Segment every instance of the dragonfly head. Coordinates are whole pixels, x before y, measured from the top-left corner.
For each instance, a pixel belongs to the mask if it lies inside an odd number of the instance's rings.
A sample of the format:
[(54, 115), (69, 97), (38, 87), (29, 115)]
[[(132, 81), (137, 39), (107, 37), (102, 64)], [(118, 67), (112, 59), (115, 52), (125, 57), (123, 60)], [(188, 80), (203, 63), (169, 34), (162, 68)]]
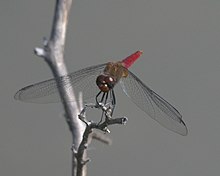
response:
[(113, 88), (116, 83), (115, 79), (113, 77), (105, 75), (99, 75), (96, 80), (96, 83), (99, 88), (102, 92), (107, 92), (112, 89), (113, 89)]

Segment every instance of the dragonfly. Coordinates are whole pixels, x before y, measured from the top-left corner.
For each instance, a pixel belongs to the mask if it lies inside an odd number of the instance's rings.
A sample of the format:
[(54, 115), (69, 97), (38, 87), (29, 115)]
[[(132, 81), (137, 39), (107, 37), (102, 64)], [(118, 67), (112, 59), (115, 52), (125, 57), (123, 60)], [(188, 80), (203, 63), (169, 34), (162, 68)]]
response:
[[(115, 106), (116, 102), (114, 88), (116, 85), (120, 85), (124, 93), (142, 110), (149, 116), (160, 124), (164, 127), (172, 131), (181, 135), (186, 136), (188, 132), (186, 125), (183, 120), (181, 115), (176, 108), (175, 108), (163, 98), (147, 86), (133, 73), (129, 69), (138, 58), (142, 55), (143, 51), (137, 51), (124, 59), (120, 61), (114, 62), (110, 62), (93, 66), (88, 67), (71, 73), (65, 76), (59, 77), (57, 81), (61, 81), (63, 85), (67, 89), (73, 88), (75, 94), (82, 92), (83, 94), (83, 99), (87, 100), (95, 97), (97, 103), (101, 101), (107, 100), (108, 96), (110, 96), (112, 101), (112, 105)], [(50, 103), (57, 102), (61, 101), (58, 90), (59, 88), (55, 79), (50, 79), (45, 81), (44, 81), (27, 86), (21, 89), (15, 94), (14, 98), (21, 101), (25, 102), (36, 103)], [(77, 101), (75, 98), (73, 101)]]

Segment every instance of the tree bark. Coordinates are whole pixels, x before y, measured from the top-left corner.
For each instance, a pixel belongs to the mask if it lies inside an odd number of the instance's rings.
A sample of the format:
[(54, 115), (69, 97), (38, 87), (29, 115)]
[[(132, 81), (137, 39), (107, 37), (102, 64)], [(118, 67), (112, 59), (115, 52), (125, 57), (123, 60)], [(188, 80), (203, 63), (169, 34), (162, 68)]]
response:
[[(78, 115), (80, 113), (80, 109), (79, 109), (76, 101), (74, 101), (75, 97), (73, 89), (69, 88), (67, 89), (58, 78), (68, 74), (66, 66), (64, 60), (64, 51), (68, 18), (70, 10), (72, 4), (72, 0), (56, 0), (55, 10), (54, 15), (50, 38), (48, 41), (45, 38), (43, 48), (35, 48), (35, 52), (37, 56), (43, 57), (48, 64), (54, 76), (57, 81), (57, 84), (62, 102), (65, 112), (65, 117), (71, 131), (73, 143), (72, 144), (72, 176), (76, 176), (77, 165), (76, 154), (78, 150), (80, 144), (82, 140), (83, 133), (85, 129), (85, 125), (79, 120)], [(87, 174), (83, 173), (84, 176)]]

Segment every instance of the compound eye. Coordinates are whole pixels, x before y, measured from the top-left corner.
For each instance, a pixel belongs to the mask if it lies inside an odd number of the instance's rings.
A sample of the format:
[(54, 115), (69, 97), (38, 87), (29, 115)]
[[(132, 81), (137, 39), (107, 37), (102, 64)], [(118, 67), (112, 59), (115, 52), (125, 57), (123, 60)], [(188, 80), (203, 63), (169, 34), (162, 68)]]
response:
[(101, 91), (104, 92), (108, 92), (110, 89), (108, 85), (106, 84), (102, 84), (98, 86)]
[(110, 83), (114, 82), (114, 79), (112, 77), (108, 76), (107, 75), (104, 79), (104, 80), (106, 83)]
[(96, 84), (99, 86), (101, 84), (105, 84), (106, 83), (105, 80), (106, 76), (102, 75), (99, 75), (96, 80)]
[(113, 78), (109, 76), (108, 76), (104, 79), (110, 90), (111, 89), (114, 87), (115, 83), (115, 82), (114, 78)]
[(96, 80), (96, 83), (100, 90), (104, 92), (107, 92), (114, 87), (115, 83), (115, 81), (112, 77), (103, 75), (99, 75)]
[(105, 78), (106, 80), (106, 76), (104, 75), (99, 75), (96, 80), (96, 83), (99, 88), (102, 92), (108, 92), (109, 90), (108, 83), (107, 85)]

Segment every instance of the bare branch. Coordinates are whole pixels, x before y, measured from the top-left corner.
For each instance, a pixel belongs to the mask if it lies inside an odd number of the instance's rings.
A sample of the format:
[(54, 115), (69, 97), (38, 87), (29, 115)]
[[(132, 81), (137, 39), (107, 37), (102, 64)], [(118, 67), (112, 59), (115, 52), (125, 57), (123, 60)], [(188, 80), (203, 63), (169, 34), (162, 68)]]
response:
[(86, 150), (88, 147), (89, 136), (92, 131), (92, 127), (91, 126), (87, 126), (86, 130), (84, 132), (83, 139), (78, 149), (78, 151), (76, 155), (77, 163), (77, 174), (75, 175), (80, 176), (85, 175), (85, 169), (86, 171), (85, 165), (89, 160), (90, 159), (85, 159), (86, 151)]
[(69, 12), (72, 4), (72, 0), (56, 0), (55, 12), (52, 26), (51, 33), (49, 41), (48, 42), (45, 38), (43, 44), (43, 48), (35, 48), (35, 54), (41, 57), (43, 57), (48, 64), (51, 69), (53, 74), (57, 81), (58, 86), (61, 99), (64, 107), (66, 120), (68, 124), (72, 134), (73, 144), (73, 150), (72, 175), (75, 176), (76, 174), (77, 163), (76, 162), (75, 151), (77, 151), (82, 139), (84, 129), (84, 125), (77, 117), (80, 111), (77, 105), (76, 101), (74, 101), (75, 97), (72, 89), (68, 88), (67, 90), (66, 88), (58, 78), (68, 74), (66, 66), (64, 62), (64, 50), (66, 34), (66, 30), (68, 21)]

